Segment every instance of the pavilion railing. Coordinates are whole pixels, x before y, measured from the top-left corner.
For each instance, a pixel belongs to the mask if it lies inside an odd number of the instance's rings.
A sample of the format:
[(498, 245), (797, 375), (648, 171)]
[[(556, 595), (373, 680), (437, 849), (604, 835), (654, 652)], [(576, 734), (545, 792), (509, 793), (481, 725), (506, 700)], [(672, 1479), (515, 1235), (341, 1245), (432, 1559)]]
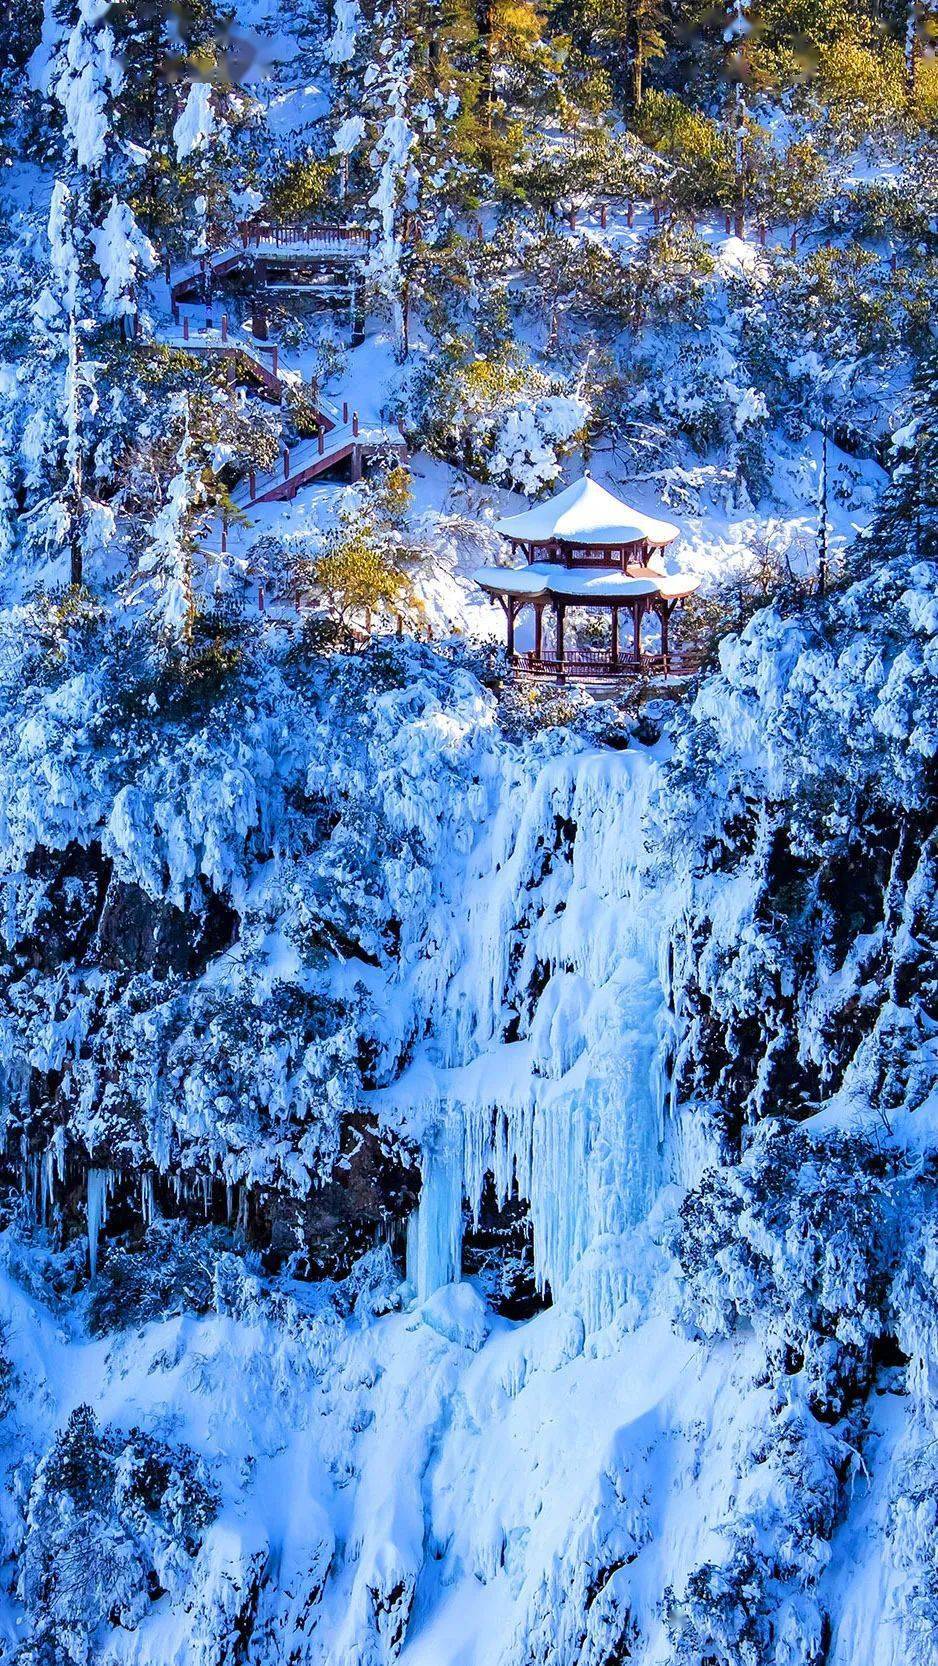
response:
[(607, 654), (589, 650), (579, 650), (560, 659), (525, 653), (514, 655), (514, 664), (521, 673), (534, 677), (564, 678), (576, 681), (611, 681), (644, 677), (683, 677), (695, 675), (701, 670), (703, 654), (693, 649), (681, 649), (666, 653), (643, 653), (639, 656), (621, 655), (614, 659)]
[(254, 220), (243, 222), (240, 229), (244, 247), (261, 244), (282, 247), (309, 244), (330, 247), (353, 247), (368, 250), (371, 238), (369, 229), (361, 226), (311, 223), (274, 223)]

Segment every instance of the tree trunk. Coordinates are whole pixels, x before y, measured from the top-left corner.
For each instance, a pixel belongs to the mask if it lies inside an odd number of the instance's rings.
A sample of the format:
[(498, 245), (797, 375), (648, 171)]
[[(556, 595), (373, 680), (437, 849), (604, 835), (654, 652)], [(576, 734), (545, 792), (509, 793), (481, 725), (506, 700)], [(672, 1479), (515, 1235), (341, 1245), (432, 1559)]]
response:
[(634, 114), (640, 110), (643, 96), (643, 58), (638, 11), (639, 0), (631, 0), (628, 10), (626, 26), (626, 58), (628, 77), (628, 102), (630, 111)]

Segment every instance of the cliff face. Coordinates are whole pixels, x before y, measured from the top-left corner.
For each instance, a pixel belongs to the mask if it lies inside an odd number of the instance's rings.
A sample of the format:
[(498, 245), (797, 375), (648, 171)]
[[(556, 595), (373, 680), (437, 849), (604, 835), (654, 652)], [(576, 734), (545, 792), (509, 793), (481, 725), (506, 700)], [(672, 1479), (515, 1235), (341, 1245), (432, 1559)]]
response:
[[(935, 1611), (934, 1531), (938, 1262), (933, 1110), (936, 985), (934, 571), (925, 565), (860, 583), (806, 617), (759, 616), (659, 742), (616, 750), (566, 730), (507, 740), (493, 701), (464, 667), (407, 645), (345, 660), (266, 650), (203, 704), (114, 689), (103, 625), (50, 665), (7, 625), (0, 802), (5, 888), (2, 1020), (8, 1212), (3, 1283), (8, 1653), (21, 1661), (300, 1662), (607, 1666), (625, 1660), (755, 1666), (927, 1659)], [(91, 1570), (80, 1549), (91, 1533), (108, 1551)]]

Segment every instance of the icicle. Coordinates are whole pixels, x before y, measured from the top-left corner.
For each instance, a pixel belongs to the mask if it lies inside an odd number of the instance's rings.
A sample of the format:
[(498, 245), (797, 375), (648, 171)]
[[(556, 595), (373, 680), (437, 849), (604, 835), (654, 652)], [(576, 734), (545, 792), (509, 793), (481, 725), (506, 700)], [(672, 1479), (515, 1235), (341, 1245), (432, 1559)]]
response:
[(141, 1212), (144, 1226), (148, 1228), (157, 1217), (157, 1211), (155, 1199), (154, 1174), (152, 1170), (145, 1170), (141, 1175)]
[(234, 1213), (236, 1191), (230, 1180), (226, 1178), (225, 1184), (226, 1198), (226, 1219), (229, 1226), (232, 1222)]
[(43, 1226), (47, 1224), (51, 1214), (54, 1203), (54, 1182), (56, 1162), (56, 1153), (54, 1147), (51, 1143), (43, 1154), (41, 1162), (41, 1222)]
[(236, 1225), (238, 1230), (246, 1233), (248, 1226), (249, 1202), (249, 1194), (246, 1182), (240, 1189), (237, 1219)]
[(424, 1152), (422, 1167), (422, 1189), (418, 1207), (409, 1220), (407, 1234), (407, 1276), (415, 1288), (418, 1301), (424, 1301), (437, 1289), (460, 1276), (462, 1229), (462, 1172), (461, 1153), (455, 1129), (449, 1125), (441, 1132), (437, 1146)]
[(64, 1185), (66, 1178), (65, 1131), (64, 1125), (58, 1125), (53, 1134), (50, 1149), (54, 1152), (55, 1174), (60, 1183)]
[(87, 1176), (87, 1228), (89, 1251), (89, 1263), (90, 1275), (92, 1279), (97, 1275), (98, 1241), (101, 1228), (106, 1223), (109, 1198), (115, 1183), (115, 1172), (109, 1168), (101, 1169), (89, 1168)]
[(201, 1177), (203, 1212), (207, 1220), (211, 1212), (212, 1186), (211, 1176), (206, 1174)]

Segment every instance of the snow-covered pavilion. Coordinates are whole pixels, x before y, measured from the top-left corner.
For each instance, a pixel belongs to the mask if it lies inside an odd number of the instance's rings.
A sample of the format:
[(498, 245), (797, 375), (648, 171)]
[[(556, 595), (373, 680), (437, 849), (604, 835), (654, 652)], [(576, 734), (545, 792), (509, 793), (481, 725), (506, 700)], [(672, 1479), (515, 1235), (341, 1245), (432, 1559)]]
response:
[[(693, 575), (665, 572), (664, 552), (680, 533), (676, 526), (630, 507), (587, 474), (549, 500), (496, 523), (496, 530), (509, 542), (512, 555), (523, 555), (527, 565), (487, 565), (474, 574), (475, 582), (502, 606), (506, 616), (508, 653), (517, 668), (534, 675), (583, 680), (604, 680), (641, 674), (680, 675), (698, 668), (694, 655), (670, 647), (670, 621), (675, 610), (700, 582)], [(565, 613), (569, 607), (600, 609), (610, 614), (609, 651), (564, 650)], [(526, 605), (534, 610), (534, 652), (515, 654), (515, 623)], [(642, 647), (642, 624), (650, 613), (660, 622), (660, 650), (649, 654)], [(550, 608), (555, 622), (554, 654), (544, 653), (544, 613)], [(631, 622), (631, 640), (627, 647), (621, 642), (620, 616), (624, 610)]]

